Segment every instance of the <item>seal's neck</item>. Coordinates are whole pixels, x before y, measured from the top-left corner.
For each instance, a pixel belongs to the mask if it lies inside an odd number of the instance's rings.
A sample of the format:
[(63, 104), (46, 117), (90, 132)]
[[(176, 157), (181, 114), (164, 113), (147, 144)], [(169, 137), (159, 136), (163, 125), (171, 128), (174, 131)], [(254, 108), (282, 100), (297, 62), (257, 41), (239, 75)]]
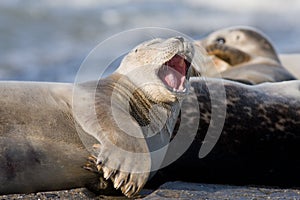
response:
[[(148, 138), (153, 136), (160, 135), (160, 140), (169, 140), (174, 128), (179, 113), (181, 101), (179, 97), (174, 101), (167, 101), (163, 102), (158, 100), (159, 98), (154, 97), (149, 94), (144, 92), (142, 87), (138, 88), (126, 76), (119, 74), (115, 73), (105, 79), (105, 84), (102, 85), (111, 90), (111, 104), (119, 109), (121, 109), (129, 114), (134, 121), (136, 121), (143, 131), (144, 137)], [(160, 94), (163, 95), (168, 95), (166, 94)]]

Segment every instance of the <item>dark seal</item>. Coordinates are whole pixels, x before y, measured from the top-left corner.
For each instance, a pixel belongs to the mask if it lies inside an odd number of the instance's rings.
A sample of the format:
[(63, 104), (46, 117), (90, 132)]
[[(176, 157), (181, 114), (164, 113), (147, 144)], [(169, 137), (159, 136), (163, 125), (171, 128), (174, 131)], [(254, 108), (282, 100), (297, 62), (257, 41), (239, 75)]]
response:
[[(156, 185), (166, 181), (177, 180), (200, 182), (230, 184), (238, 184), (242, 185), (247, 184), (266, 185), (290, 187), (300, 186), (300, 176), (299, 172), (300, 160), (299, 154), (300, 148), (300, 81), (289, 81), (277, 83), (266, 83), (254, 86), (250, 86), (232, 81), (216, 79), (207, 79), (206, 81), (199, 79), (191, 81), (191, 86), (197, 95), (199, 105), (190, 105), (191, 109), (190, 114), (197, 106), (201, 114), (200, 121), (197, 134), (192, 144), (180, 159), (158, 172), (156, 176), (149, 182), (149, 186)], [(208, 90), (208, 84), (212, 88), (222, 83), (223, 81), (226, 93), (226, 102), (227, 110), (224, 126), (220, 136), (211, 152), (203, 158), (199, 158), (199, 152), (203, 145), (214, 141), (213, 137), (215, 133), (207, 137), (207, 130), (209, 125), (216, 122), (211, 116), (211, 103), (210, 95), (220, 91), (212, 90)], [(186, 132), (186, 139), (190, 137), (192, 133)], [(177, 149), (170, 149), (170, 156)], [(185, 141), (181, 141), (176, 145), (181, 145)], [(225, 104), (220, 100), (219, 105)]]

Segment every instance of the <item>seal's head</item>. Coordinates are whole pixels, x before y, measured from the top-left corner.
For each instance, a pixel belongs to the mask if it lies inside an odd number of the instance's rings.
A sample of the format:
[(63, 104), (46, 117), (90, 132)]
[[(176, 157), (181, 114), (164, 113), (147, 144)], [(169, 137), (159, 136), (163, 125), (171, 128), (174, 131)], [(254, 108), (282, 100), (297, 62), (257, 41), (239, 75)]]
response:
[(137, 86), (143, 88), (143, 92), (148, 95), (153, 97), (157, 100), (165, 102), (166, 101), (173, 101), (182, 95), (180, 94), (186, 94), (188, 90), (188, 81), (190, 74), (190, 67), (194, 49), (192, 43), (181, 37), (174, 37), (167, 39), (156, 39), (145, 42), (139, 45), (129, 52), (127, 56), (122, 61), (116, 72), (126, 76)]
[[(213, 55), (215, 58), (217, 67), (220, 68), (220, 72), (224, 71), (230, 67), (244, 64), (255, 63), (260, 63), (269, 64), (280, 65), (280, 61), (275, 50), (267, 36), (258, 30), (250, 27), (231, 27), (214, 32), (209, 35), (204, 39), (195, 43), (200, 44), (207, 50), (208, 54)], [(223, 67), (218, 67), (218, 63), (223, 66)]]

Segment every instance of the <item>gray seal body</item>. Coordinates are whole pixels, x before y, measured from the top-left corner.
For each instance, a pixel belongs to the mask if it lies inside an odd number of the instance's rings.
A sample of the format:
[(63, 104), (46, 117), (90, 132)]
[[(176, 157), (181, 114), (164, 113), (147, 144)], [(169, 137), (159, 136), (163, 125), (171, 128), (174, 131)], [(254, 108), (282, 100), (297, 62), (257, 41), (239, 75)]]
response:
[[(207, 79), (205, 80), (197, 79), (190, 82), (194, 89), (198, 99), (198, 107), (201, 115), (197, 133), (192, 144), (184, 154), (172, 164), (158, 172), (156, 176), (148, 184), (156, 185), (166, 181), (177, 180), (181, 180), (197, 182), (219, 183), (226, 184), (241, 184), (272, 185), (286, 187), (296, 187), (300, 185), (300, 157), (299, 159), (300, 145), (300, 81), (289, 81), (277, 83), (266, 83), (254, 86), (250, 86), (232, 81), (222, 81), (219, 79)], [(210, 94), (219, 91), (208, 90), (208, 85), (212, 86), (224, 83), (226, 94), (226, 100), (227, 112), (225, 118), (225, 123), (220, 136), (211, 152), (205, 158), (199, 158), (199, 151), (203, 144), (211, 141), (205, 140), (209, 124), (216, 119), (211, 119), (211, 107)], [(193, 134), (186, 132), (186, 138)], [(191, 114), (196, 106), (194, 105), (190, 112)], [(176, 127), (181, 126), (178, 123)], [(179, 145), (184, 142), (180, 141)]]

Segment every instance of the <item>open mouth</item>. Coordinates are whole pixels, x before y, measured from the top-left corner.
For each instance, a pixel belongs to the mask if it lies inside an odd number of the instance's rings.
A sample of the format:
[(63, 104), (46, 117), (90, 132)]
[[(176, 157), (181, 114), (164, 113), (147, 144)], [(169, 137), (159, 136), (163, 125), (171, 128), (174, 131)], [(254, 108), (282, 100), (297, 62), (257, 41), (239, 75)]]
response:
[(182, 93), (187, 91), (186, 83), (188, 78), (187, 75), (190, 64), (184, 56), (176, 54), (177, 55), (173, 56), (170, 60), (163, 64), (163, 65), (159, 70), (158, 74), (160, 78), (167, 87), (167, 88), (173, 92), (177, 92)]

